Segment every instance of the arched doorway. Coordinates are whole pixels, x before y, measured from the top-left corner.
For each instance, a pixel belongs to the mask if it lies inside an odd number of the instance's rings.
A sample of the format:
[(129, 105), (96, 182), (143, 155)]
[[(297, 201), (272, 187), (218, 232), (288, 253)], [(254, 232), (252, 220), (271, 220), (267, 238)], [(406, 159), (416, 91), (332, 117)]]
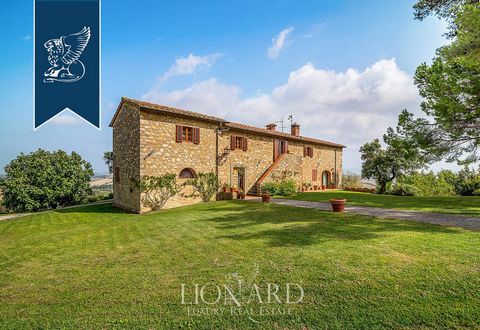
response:
[(331, 175), (329, 171), (325, 170), (322, 174), (322, 186), (324, 186), (328, 188), (330, 187), (331, 179)]

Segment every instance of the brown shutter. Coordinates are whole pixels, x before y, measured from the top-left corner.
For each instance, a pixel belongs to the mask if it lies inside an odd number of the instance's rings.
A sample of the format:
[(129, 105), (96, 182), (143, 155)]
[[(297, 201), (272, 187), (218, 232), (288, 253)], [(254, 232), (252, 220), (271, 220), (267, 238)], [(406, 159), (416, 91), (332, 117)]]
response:
[(176, 125), (176, 142), (182, 142), (183, 133), (183, 129), (181, 125)]
[(306, 157), (307, 151), (307, 147), (304, 146), (303, 149), (303, 157)]
[(236, 145), (235, 144), (235, 137), (236, 136), (232, 135), (230, 137), (231, 142), (230, 140), (231, 144), (231, 148), (229, 149), (234, 150), (235, 150)]
[(310, 147), (310, 157), (313, 157), (313, 147)]
[(312, 169), (312, 181), (317, 181), (317, 169)]
[(288, 141), (285, 141), (283, 145), (284, 146), (284, 150), (282, 150), (282, 153), (287, 153), (288, 151)]
[(194, 144), (199, 144), (200, 142), (200, 129), (198, 127), (194, 127), (196, 128), (193, 128), (193, 140)]
[(243, 146), (243, 151), (247, 151), (248, 149), (248, 139), (245, 137), (243, 137), (243, 144), (242, 142)]

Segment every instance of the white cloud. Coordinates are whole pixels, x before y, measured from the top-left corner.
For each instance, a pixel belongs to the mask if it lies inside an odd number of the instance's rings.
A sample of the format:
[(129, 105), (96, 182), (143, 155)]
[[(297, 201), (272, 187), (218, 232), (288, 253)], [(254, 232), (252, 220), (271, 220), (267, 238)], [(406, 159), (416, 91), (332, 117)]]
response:
[(279, 120), (293, 114), (294, 120), (300, 123), (302, 135), (304, 135), (341, 143), (346, 145), (344, 167), (349, 168), (359, 167), (360, 163), (358, 149), (364, 143), (374, 138), (381, 138), (388, 126), (395, 126), (400, 110), (407, 108), (411, 111), (418, 108), (419, 98), (417, 90), (413, 83), (412, 77), (398, 67), (394, 59), (382, 59), (361, 71), (351, 68), (342, 72), (320, 69), (309, 63), (290, 73), (286, 83), (275, 88), (269, 93), (262, 93), (248, 97), (242, 97), (240, 88), (234, 85), (225, 85), (214, 79), (198, 82), (185, 89), (168, 92), (157, 91), (143, 96), (150, 101), (166, 104), (226, 118), (230, 120), (263, 127), (266, 123)]
[(281, 51), (288, 43), (288, 37), (290, 34), (294, 29), (292, 26), (281, 31), (280, 32), (277, 36), (272, 39), (272, 45), (268, 48), (267, 55), (269, 58), (274, 59), (278, 57)]
[(186, 57), (180, 57), (176, 59), (174, 64), (162, 75), (161, 80), (165, 81), (174, 76), (189, 75), (198, 72), (206, 70), (212, 66), (221, 55), (222, 54), (216, 53), (208, 55), (202, 56), (198, 56), (190, 54)]

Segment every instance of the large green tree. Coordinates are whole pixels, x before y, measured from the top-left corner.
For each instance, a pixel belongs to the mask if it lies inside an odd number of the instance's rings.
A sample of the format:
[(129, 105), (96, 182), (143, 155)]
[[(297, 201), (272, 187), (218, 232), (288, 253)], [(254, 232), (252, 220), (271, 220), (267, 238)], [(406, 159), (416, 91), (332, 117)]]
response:
[(455, 161), (461, 163), (470, 163), (480, 160), (480, 27), (480, 3), (476, 1), (450, 1), (420, 0), (416, 6), (425, 6), (426, 10), (416, 13), (421, 18), (433, 12), (442, 17), (448, 17), (454, 24), (454, 34), (452, 43), (437, 50), (437, 55), (430, 65), (423, 63), (416, 69), (415, 82), (423, 99), (421, 110), (428, 116), (424, 118), (416, 118), (406, 110), (400, 115), (399, 122), (409, 137), (416, 139), (420, 147), (438, 157), (444, 157), (449, 161)]
[(70, 155), (61, 150), (52, 152), (39, 149), (38, 151), (28, 154), (21, 153), (18, 157), (10, 162), (5, 168), (6, 175), (2, 182), (3, 198), (3, 204), (7, 209), (18, 212), (30, 212), (71, 205), (83, 202), (91, 194), (90, 179), (94, 174), (91, 165), (80, 157), (81, 156), (73, 151)]
[(383, 139), (386, 146), (384, 149), (378, 139), (365, 144), (360, 148), (362, 164), (362, 177), (366, 179), (372, 179), (376, 181), (378, 193), (386, 193), (388, 183), (392, 182), (402, 176), (411, 173), (416, 170), (421, 169), (434, 160), (431, 156), (421, 151), (415, 141), (405, 137), (401, 127), (397, 127), (396, 131), (389, 127)]

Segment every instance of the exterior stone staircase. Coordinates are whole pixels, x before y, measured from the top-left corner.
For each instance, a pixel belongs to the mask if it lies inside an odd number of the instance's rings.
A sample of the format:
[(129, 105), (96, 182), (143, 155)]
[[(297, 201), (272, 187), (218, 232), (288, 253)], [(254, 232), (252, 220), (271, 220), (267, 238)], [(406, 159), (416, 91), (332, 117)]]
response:
[(247, 193), (247, 195), (260, 196), (261, 194), (261, 185), (264, 180), (275, 170), (285, 156), (287, 154), (281, 154), (270, 166), (262, 175), (250, 189)]

